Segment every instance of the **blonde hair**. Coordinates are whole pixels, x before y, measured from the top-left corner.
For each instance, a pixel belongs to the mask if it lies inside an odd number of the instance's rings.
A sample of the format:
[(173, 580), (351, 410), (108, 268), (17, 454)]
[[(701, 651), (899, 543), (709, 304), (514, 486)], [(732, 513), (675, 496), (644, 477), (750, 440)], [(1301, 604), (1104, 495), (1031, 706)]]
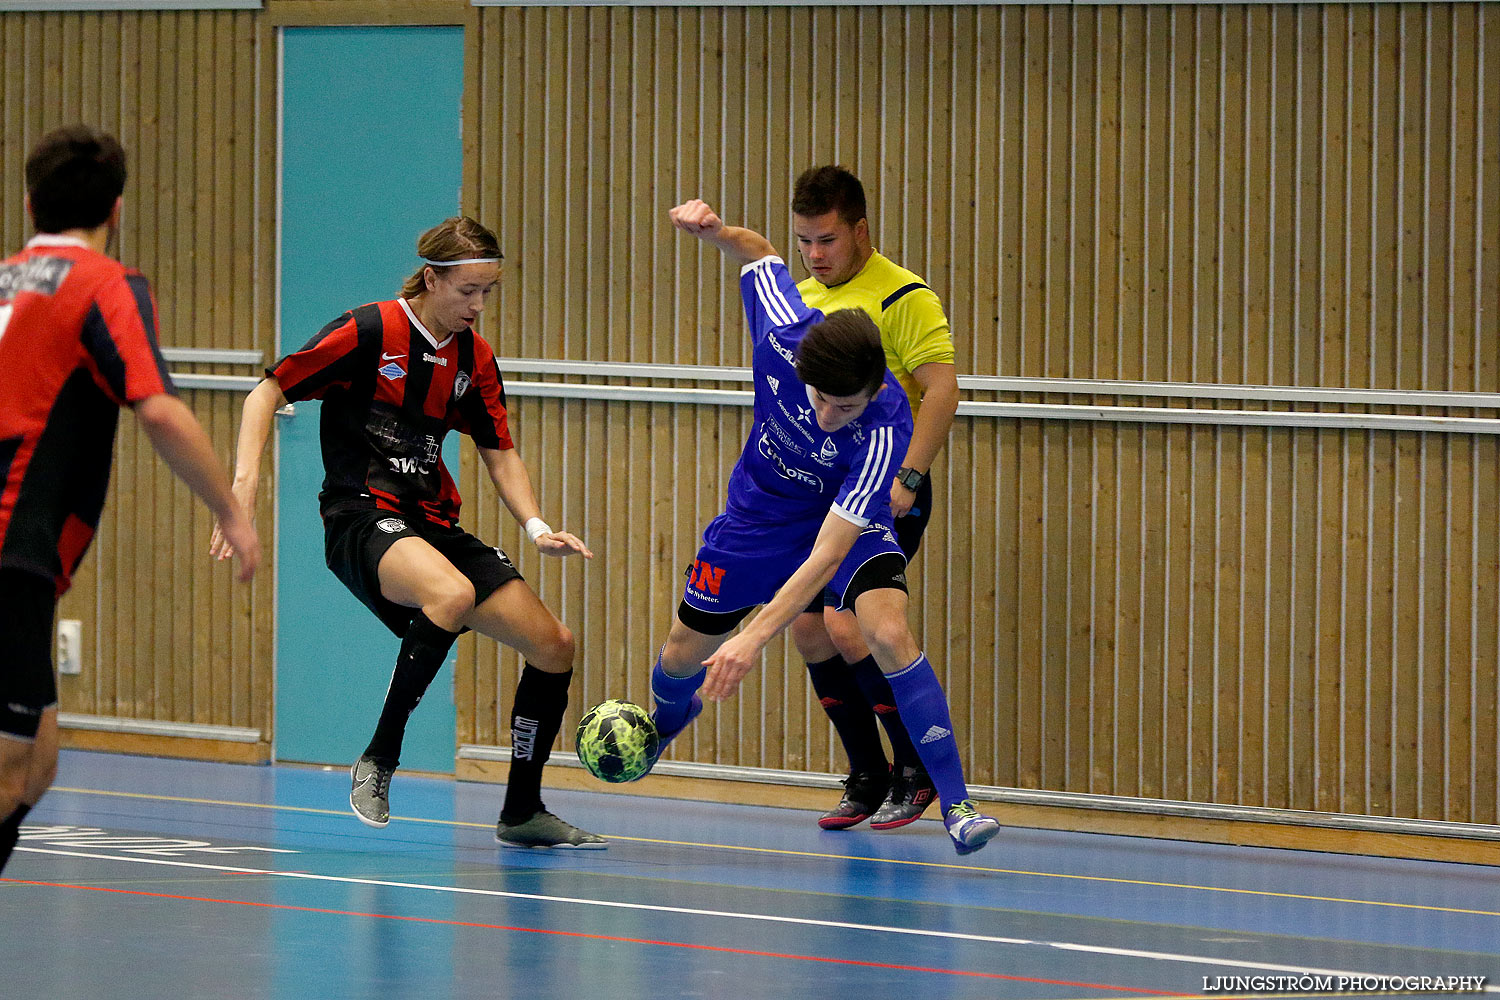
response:
[[(418, 256), (428, 261), (456, 261), (474, 257), (491, 257), (499, 259), (503, 257), (496, 236), (481, 223), (467, 216), (455, 216), (422, 233), (416, 244)], [(410, 299), (426, 291), (425, 272), (430, 265), (423, 263), (404, 283), (400, 292), (402, 298)]]

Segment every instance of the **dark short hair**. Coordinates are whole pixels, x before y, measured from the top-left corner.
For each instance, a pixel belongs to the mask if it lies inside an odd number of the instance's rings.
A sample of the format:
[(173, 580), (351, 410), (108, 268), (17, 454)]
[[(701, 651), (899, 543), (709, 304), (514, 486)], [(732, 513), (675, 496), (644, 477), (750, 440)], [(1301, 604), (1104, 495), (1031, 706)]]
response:
[(851, 308), (830, 312), (823, 321), (811, 326), (803, 336), (796, 353), (796, 367), (801, 381), (826, 395), (848, 397), (864, 393), (874, 396), (884, 380), (887, 366), (878, 328), (872, 318), (861, 309)]
[(28, 157), (25, 167), (27, 190), (37, 232), (55, 233), (73, 229), (93, 229), (105, 223), (124, 189), (126, 177), (126, 155), (118, 140), (108, 133), (86, 125), (69, 125), (50, 131), (38, 143)]
[(853, 173), (841, 166), (827, 165), (808, 169), (799, 176), (793, 188), (792, 211), (798, 215), (808, 217), (819, 216), (831, 211), (837, 211), (841, 220), (851, 225), (867, 217), (867, 204), (863, 185)]

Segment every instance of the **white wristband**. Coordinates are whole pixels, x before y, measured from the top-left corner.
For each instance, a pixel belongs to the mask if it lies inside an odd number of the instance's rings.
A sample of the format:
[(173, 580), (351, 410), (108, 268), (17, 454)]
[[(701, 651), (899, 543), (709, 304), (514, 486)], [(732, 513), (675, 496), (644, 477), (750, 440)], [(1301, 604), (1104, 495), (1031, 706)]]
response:
[(524, 523), (523, 527), (532, 543), (535, 544), (540, 536), (552, 533), (552, 528), (539, 517), (531, 517)]

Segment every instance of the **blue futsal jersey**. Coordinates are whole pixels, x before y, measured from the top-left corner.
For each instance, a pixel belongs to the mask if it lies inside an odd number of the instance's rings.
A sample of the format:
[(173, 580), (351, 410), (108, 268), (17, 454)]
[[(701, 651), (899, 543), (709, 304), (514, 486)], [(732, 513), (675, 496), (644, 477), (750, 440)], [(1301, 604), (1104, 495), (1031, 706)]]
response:
[(754, 423), (742, 455), (730, 476), (726, 511), (738, 521), (815, 531), (829, 510), (858, 526), (891, 523), (889, 504), (892, 481), (911, 439), (913, 424), (907, 396), (889, 370), (885, 374), (885, 385), (859, 417), (831, 434), (819, 429), (811, 400), (811, 389), (799, 381), (794, 363), (795, 351), (807, 329), (824, 318), (822, 313), (805, 305), (783, 260), (770, 255), (742, 268), (741, 291), (753, 344)]

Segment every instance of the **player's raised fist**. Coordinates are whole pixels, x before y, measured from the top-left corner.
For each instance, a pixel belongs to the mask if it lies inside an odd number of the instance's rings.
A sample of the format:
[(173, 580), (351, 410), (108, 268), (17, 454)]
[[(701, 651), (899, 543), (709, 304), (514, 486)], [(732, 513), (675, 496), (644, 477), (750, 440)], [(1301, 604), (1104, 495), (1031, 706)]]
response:
[(673, 208), (669, 212), (669, 216), (674, 226), (691, 235), (698, 236), (712, 236), (724, 228), (723, 221), (708, 204), (699, 199), (693, 199)]

